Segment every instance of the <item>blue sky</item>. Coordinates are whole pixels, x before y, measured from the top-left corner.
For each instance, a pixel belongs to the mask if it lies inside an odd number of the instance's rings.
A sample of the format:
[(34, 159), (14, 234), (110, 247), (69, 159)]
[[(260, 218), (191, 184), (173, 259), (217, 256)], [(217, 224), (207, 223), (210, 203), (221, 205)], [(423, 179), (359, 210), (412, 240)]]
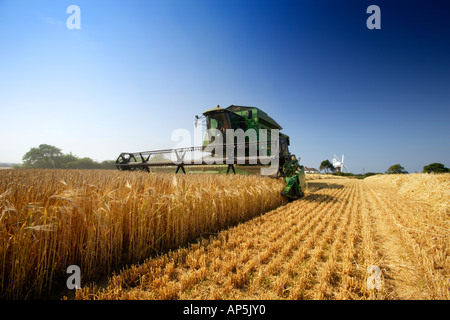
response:
[[(449, 5), (444, 1), (380, 1), (376, 0), (332, 1), (194, 0), (102, 1), (60, 0), (50, 1), (0, 0), (0, 162), (19, 162), (29, 149), (43, 143), (53, 145), (81, 157), (90, 157), (98, 161), (116, 158), (122, 151), (140, 151), (173, 147), (179, 142), (171, 141), (172, 132), (179, 128), (193, 130), (194, 116), (214, 106), (246, 105), (259, 107), (275, 119), (291, 138), (291, 149), (305, 166), (318, 168), (321, 161), (345, 154), (345, 164), (353, 172), (383, 172), (392, 164), (400, 163), (410, 172), (421, 171), (424, 165), (438, 161), (450, 168), (450, 89), (450, 32)], [(366, 8), (373, 3), (381, 8), (381, 30), (368, 30)], [(81, 30), (69, 30), (66, 25), (68, 5), (77, 4), (81, 10)]]

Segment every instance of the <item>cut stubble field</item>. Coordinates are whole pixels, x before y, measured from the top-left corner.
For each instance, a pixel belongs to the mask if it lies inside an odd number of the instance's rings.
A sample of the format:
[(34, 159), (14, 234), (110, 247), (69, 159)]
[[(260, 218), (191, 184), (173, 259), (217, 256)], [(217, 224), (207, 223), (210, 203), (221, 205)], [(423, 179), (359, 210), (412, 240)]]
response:
[(58, 298), (71, 299), (300, 299), (450, 299), (449, 221), (450, 174), (381, 175), (359, 180), (323, 175), (307, 175), (308, 189), (304, 198), (288, 203), (279, 195), (284, 185), (278, 180), (251, 176), (207, 175), (178, 176), (161, 174), (91, 171), (12, 171), (4, 171), (0, 192), (2, 250), (1, 254), (2, 296), (8, 298), (23, 298), (49, 294), (49, 283), (57, 288), (65, 285), (65, 269), (70, 264), (80, 264), (82, 276), (82, 290), (59, 290)]

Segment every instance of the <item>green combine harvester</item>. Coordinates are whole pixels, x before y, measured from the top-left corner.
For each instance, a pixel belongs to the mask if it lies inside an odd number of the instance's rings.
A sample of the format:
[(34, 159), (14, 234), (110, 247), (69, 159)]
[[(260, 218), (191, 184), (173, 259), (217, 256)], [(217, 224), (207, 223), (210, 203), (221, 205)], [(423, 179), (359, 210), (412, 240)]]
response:
[(175, 174), (181, 171), (186, 174), (185, 166), (227, 165), (227, 175), (231, 170), (235, 173), (235, 165), (261, 167), (261, 174), (285, 179), (286, 186), (282, 194), (291, 199), (297, 199), (302, 197), (306, 188), (304, 166), (300, 165), (297, 158), (289, 152), (290, 141), (288, 136), (280, 132), (281, 126), (263, 111), (255, 107), (249, 107), (232, 105), (226, 108), (217, 107), (205, 111), (201, 117), (196, 116), (196, 127), (199, 121), (206, 125), (206, 130), (202, 146), (129, 153), (125, 152), (120, 154), (116, 161), (116, 167), (120, 170), (144, 170), (150, 172), (150, 167), (167, 166), (176, 166)]

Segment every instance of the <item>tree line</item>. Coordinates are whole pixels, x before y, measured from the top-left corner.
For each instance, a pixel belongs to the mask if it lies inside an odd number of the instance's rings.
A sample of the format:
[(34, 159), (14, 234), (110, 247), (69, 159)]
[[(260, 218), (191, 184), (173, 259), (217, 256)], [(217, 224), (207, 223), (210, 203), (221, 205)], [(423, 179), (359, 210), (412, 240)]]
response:
[[(422, 173), (449, 173), (450, 169), (445, 167), (442, 163), (432, 163), (425, 166), (424, 165)], [(355, 175), (351, 173), (336, 172), (336, 168), (333, 165), (329, 160), (324, 160), (319, 167), (320, 171), (324, 171), (326, 173), (331, 173), (344, 176), (349, 175)], [(394, 164), (388, 168), (385, 172), (385, 174), (408, 174), (404, 167), (399, 164)], [(377, 174), (382, 174), (380, 173), (374, 173), (370, 172), (363, 175), (359, 175), (364, 177)]]
[(115, 169), (115, 161), (111, 160), (101, 161), (103, 162), (97, 162), (92, 159), (87, 157), (79, 158), (71, 153), (67, 154), (62, 153), (62, 150), (54, 146), (46, 144), (42, 144), (35, 148), (31, 148), (22, 158), (24, 164), (14, 166), (17, 168), (50, 169)]
[[(450, 169), (445, 167), (443, 164), (439, 163), (431, 163), (431, 164), (424, 166), (423, 169), (422, 173), (449, 173)], [(384, 173), (389, 174), (408, 174), (408, 171), (405, 170), (404, 167), (399, 164), (395, 164), (395, 165), (390, 166), (386, 172)]]

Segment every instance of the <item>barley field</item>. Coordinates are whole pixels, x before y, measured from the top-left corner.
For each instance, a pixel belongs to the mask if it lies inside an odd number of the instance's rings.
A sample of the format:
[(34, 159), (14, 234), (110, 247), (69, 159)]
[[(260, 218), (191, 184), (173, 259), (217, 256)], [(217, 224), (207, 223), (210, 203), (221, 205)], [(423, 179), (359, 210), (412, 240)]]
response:
[(67, 265), (74, 264), (81, 266), (82, 288), (74, 292), (64, 289), (61, 299), (278, 299), (450, 299), (449, 219), (450, 174), (431, 175), (423, 174), (374, 176), (361, 180), (325, 175), (307, 175), (308, 189), (304, 198), (289, 203), (279, 195), (284, 183), (279, 180), (253, 176), (229, 175), (183, 175), (104, 171), (5, 170), (0, 172), (0, 190), (1, 282), (2, 298), (17, 299), (47, 295), (54, 287), (64, 287)]
[(252, 176), (236, 175), (176, 175), (94, 170), (1, 170), (0, 175), (0, 286), (2, 298), (21, 299), (45, 296), (54, 288), (65, 284), (66, 270), (69, 265), (79, 265), (85, 282), (110, 273), (113, 269), (183, 245), (195, 239), (278, 207), (287, 201), (281, 195), (283, 181)]

